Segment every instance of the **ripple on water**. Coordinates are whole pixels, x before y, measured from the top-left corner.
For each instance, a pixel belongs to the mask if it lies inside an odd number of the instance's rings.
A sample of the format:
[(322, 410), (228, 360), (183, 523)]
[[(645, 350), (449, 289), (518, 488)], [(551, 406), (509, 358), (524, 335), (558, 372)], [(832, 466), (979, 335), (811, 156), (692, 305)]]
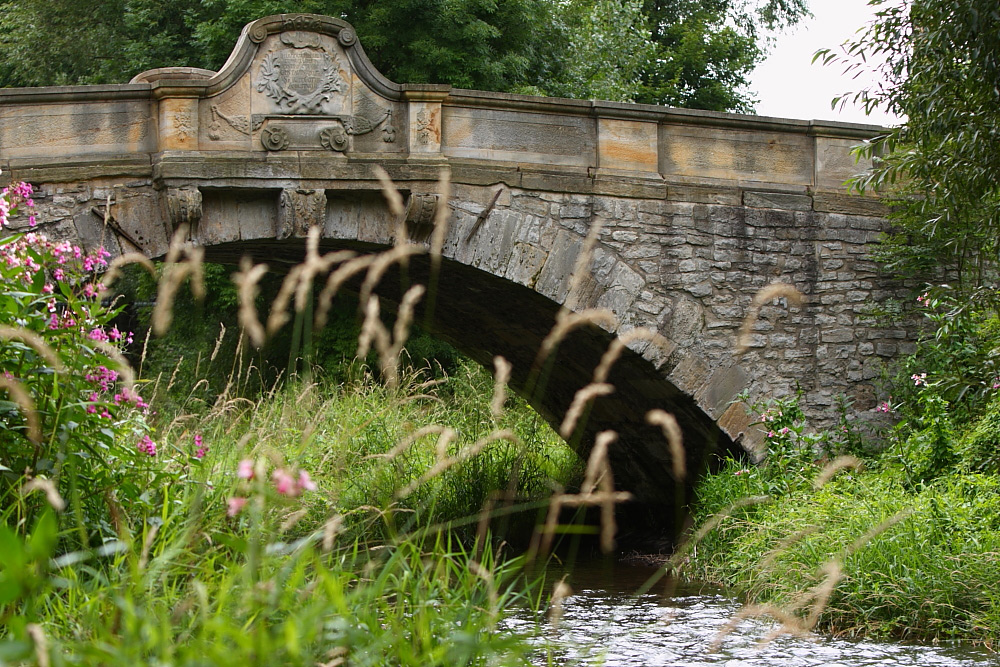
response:
[[(746, 619), (719, 641), (721, 632), (742, 606), (735, 600), (720, 594), (678, 593), (672, 597), (651, 593), (633, 596), (627, 591), (639, 589), (634, 575), (610, 584), (603, 580), (595, 587), (592, 574), (575, 572), (569, 580), (576, 592), (563, 601), (563, 614), (557, 630), (546, 624), (533, 640), (539, 648), (538, 665), (606, 665), (610, 667), (690, 667), (710, 665), (729, 667), (864, 667), (869, 666), (1000, 667), (1000, 657), (977, 648), (958, 645), (937, 646), (834, 638), (816, 635), (808, 637), (779, 636), (766, 641), (776, 626), (764, 620)], [(536, 619), (528, 612), (508, 618), (507, 625), (513, 631), (530, 632)]]

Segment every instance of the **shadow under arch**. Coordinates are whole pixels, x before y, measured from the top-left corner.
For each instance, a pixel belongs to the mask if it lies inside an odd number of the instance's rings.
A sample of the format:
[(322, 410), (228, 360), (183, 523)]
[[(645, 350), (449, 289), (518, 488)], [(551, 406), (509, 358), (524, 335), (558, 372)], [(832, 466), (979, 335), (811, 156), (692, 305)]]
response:
[[(632, 350), (626, 349), (607, 377), (616, 391), (593, 401), (569, 443), (583, 458), (587, 456), (599, 431), (616, 430), (618, 439), (608, 452), (617, 488), (633, 493), (635, 500), (619, 507), (620, 543), (667, 549), (685, 525), (685, 505), (691, 500), (694, 484), (716, 454), (746, 454), (689, 395), (677, 388), (664, 372)], [(442, 258), (438, 279), (432, 281), (430, 257), (423, 255), (410, 258), (404, 271), (396, 264), (385, 275), (375, 291), (384, 304), (383, 312), (394, 310), (403, 292), (413, 284), (436, 285), (436, 295), (426, 295), (417, 310), (416, 322), (485, 367), (493, 369), (493, 356), (502, 355), (513, 365), (510, 388), (521, 395), (557, 430), (577, 391), (588, 383), (614, 335), (592, 324), (574, 330), (562, 340), (540, 377), (531, 373), (541, 343), (554, 324), (560, 305), (530, 288), (451, 259)], [(272, 272), (282, 273), (304, 260), (303, 238), (282, 240), (243, 241), (206, 246), (206, 261), (237, 264), (244, 255), (268, 264)], [(681, 485), (674, 481), (669, 447), (659, 427), (646, 424), (646, 414), (656, 408), (672, 413), (682, 428), (688, 477)], [(345, 248), (366, 254), (384, 251), (388, 247), (352, 241), (321, 240), (320, 254)], [(345, 289), (356, 292), (363, 274)], [(425, 311), (432, 300), (433, 312)]]

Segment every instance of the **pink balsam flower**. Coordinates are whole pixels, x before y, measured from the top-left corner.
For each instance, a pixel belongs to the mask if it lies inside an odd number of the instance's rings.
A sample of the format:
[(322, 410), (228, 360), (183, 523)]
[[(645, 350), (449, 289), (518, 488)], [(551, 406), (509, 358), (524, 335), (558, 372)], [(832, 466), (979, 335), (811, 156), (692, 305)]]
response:
[(234, 517), (240, 512), (247, 503), (248, 499), (244, 497), (233, 497), (228, 499), (227, 516)]

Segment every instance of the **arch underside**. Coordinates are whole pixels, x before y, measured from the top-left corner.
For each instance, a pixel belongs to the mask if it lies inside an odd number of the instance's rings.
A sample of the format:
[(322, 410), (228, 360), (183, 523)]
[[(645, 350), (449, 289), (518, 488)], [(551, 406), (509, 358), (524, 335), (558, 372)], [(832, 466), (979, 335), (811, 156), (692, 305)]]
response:
[[(576, 392), (588, 383), (614, 335), (592, 324), (569, 333), (541, 370), (534, 366), (540, 344), (552, 328), (560, 305), (534, 290), (452, 260), (444, 259), (436, 282), (431, 279), (429, 257), (412, 257), (404, 274), (395, 267), (382, 280), (376, 292), (391, 311), (409, 284), (437, 285), (433, 299), (428, 292), (417, 312), (416, 321), (484, 366), (492, 368), (494, 355), (503, 355), (513, 366), (510, 385), (557, 429)], [(715, 453), (743, 452), (689, 396), (678, 388), (661, 372), (631, 349), (626, 351), (612, 369), (608, 381), (616, 389), (611, 395), (597, 398), (569, 443), (583, 456), (587, 455), (598, 432), (611, 429), (619, 436), (608, 452), (617, 488), (631, 492), (637, 501), (619, 513), (623, 524), (645, 531), (654, 526), (669, 534), (680, 528), (684, 506), (690, 498), (692, 482)], [(233, 242), (206, 247), (206, 260), (236, 264), (244, 255), (268, 264), (274, 270), (287, 269), (303, 260), (303, 239), (271, 240)], [(687, 470), (692, 472), (687, 484), (675, 485), (668, 445), (659, 427), (647, 425), (645, 415), (655, 408), (673, 413), (683, 431)], [(383, 251), (385, 247), (355, 242), (323, 240), (320, 252), (348, 248), (364, 253)], [(432, 314), (423, 309), (433, 301)]]

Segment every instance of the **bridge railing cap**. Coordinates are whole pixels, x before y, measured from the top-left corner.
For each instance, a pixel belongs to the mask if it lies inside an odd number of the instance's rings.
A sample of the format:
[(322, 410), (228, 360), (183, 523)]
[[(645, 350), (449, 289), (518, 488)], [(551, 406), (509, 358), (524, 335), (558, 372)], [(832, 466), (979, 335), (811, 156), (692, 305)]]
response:
[(216, 71), (193, 67), (164, 67), (145, 71), (138, 74), (130, 80), (129, 84), (146, 83), (150, 83), (168, 80), (206, 80), (211, 78), (216, 75)]

